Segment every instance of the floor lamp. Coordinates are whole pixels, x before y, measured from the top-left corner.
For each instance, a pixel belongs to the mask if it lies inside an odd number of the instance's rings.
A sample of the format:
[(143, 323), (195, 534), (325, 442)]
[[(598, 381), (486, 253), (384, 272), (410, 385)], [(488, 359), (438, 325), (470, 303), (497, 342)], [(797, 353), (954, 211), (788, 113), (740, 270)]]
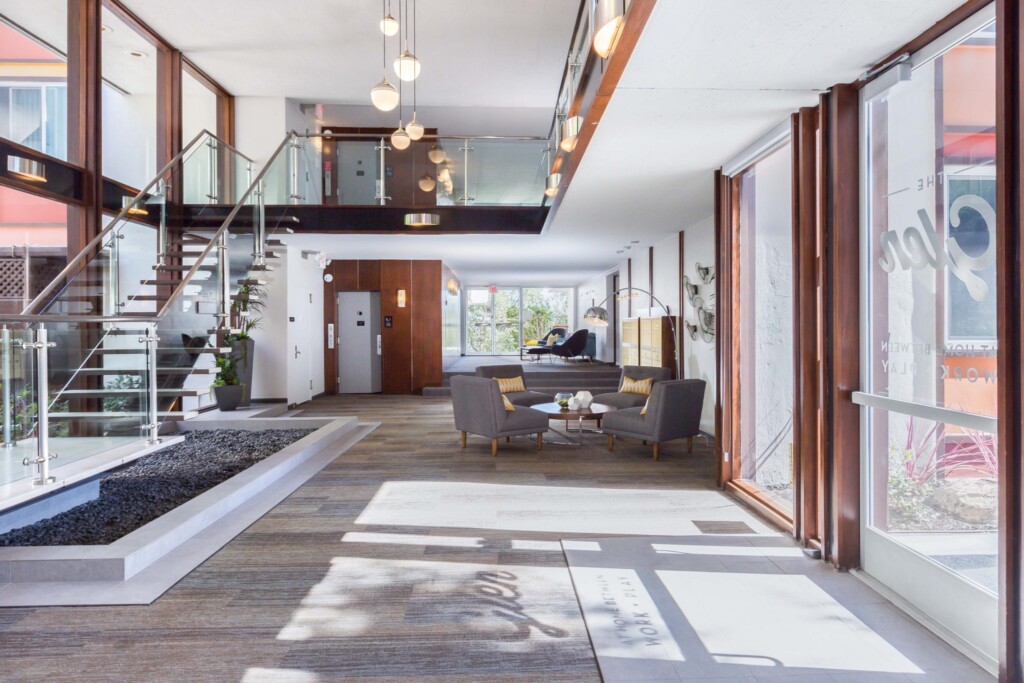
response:
[[(599, 304), (588, 309), (584, 316), (584, 322), (600, 327), (607, 327), (609, 323), (608, 311), (601, 306), (614, 296), (618, 300), (632, 298), (636, 294), (619, 296), (622, 292), (633, 292), (647, 295), (668, 313), (668, 308), (652, 292), (636, 287), (632, 286), (615, 290)], [(673, 318), (668, 315), (674, 341), (676, 379), (681, 379), (681, 354), (679, 346), (680, 341), (676, 325)]]

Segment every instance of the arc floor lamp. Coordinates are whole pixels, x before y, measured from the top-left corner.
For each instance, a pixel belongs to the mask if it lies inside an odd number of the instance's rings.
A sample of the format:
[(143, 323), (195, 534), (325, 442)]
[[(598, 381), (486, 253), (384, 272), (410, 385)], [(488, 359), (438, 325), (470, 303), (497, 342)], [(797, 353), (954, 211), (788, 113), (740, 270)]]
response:
[[(668, 314), (670, 309), (652, 293), (641, 288), (631, 286), (615, 290), (597, 305), (589, 307), (584, 316), (584, 322), (600, 327), (607, 327), (609, 323), (609, 313), (603, 306), (612, 296), (619, 300), (634, 298), (639, 294), (646, 294)], [(674, 345), (676, 379), (681, 378), (681, 367), (680, 362), (681, 356), (679, 346), (679, 337), (677, 327), (672, 316), (668, 316), (673, 335)]]

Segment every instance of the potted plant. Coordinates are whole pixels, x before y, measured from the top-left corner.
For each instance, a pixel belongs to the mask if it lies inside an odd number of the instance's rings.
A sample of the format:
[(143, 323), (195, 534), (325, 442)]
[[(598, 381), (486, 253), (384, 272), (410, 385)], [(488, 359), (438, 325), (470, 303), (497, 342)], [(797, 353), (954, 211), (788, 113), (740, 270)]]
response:
[(243, 395), (244, 387), (239, 381), (234, 362), (230, 357), (217, 357), (216, 361), (218, 372), (212, 386), (219, 410), (224, 411), (233, 411), (238, 407)]
[(239, 406), (248, 407), (251, 401), (250, 391), (252, 384), (255, 339), (251, 335), (251, 331), (260, 327), (261, 319), (252, 315), (260, 312), (266, 307), (267, 293), (265, 287), (255, 284), (242, 284), (233, 299), (231, 307), (231, 327), (237, 329), (236, 333), (230, 335), (225, 339), (232, 349), (231, 355), (240, 384), (244, 387), (242, 399)]

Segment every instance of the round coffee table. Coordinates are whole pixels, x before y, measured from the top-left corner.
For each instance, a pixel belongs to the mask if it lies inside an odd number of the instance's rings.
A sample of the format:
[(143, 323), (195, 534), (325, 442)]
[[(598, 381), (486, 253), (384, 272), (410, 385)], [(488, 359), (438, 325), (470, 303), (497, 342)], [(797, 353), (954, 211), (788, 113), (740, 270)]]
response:
[(552, 402), (529, 406), (532, 408), (548, 414), (550, 420), (564, 420), (566, 424), (566, 432), (569, 432), (569, 422), (575, 420), (578, 425), (577, 433), (584, 432), (583, 420), (591, 420), (596, 422), (596, 426), (599, 430), (603, 415), (617, 409), (612, 406), (593, 402), (590, 407), (573, 410), (561, 407), (556, 403)]

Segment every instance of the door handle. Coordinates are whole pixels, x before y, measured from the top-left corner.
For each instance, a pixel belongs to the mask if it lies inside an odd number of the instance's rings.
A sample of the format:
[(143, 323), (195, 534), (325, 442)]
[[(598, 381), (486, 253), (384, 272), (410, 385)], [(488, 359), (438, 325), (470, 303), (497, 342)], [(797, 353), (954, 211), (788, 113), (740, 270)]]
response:
[(297, 358), (301, 355), (301, 351), (300, 351), (298, 346), (295, 346), (295, 348), (294, 352), (295, 356), (293, 357)]

